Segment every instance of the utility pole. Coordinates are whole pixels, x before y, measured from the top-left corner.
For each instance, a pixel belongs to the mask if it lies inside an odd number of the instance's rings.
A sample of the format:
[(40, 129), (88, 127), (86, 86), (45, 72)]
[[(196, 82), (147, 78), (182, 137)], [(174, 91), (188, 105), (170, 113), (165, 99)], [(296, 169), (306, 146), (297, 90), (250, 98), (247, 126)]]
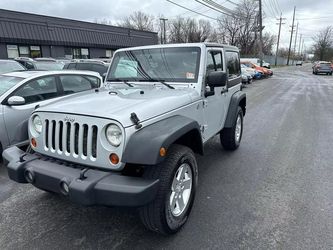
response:
[(160, 19), (163, 23), (163, 36), (164, 36), (162, 40), (162, 28), (161, 31), (161, 42), (162, 44), (166, 44), (166, 21), (169, 19), (164, 18), (160, 18)]
[(303, 49), (304, 47), (304, 40), (303, 38), (301, 50), (302, 60), (304, 60), (304, 54), (305, 54)]
[(292, 41), (293, 34), (294, 28), (294, 22), (295, 16), (296, 6), (294, 6), (293, 18), (292, 25), (291, 29), (292, 27), (291, 34), (289, 48), (288, 52), (287, 65), (289, 65), (290, 56)]
[(262, 32), (263, 28), (262, 23), (262, 0), (259, 0), (259, 41), (260, 39), (259, 44), (259, 49), (260, 65), (262, 68), (263, 61), (262, 63), (263, 59), (263, 49)]
[(297, 37), (298, 33), (298, 27), (299, 23), (297, 21), (296, 32), (294, 46), (294, 50), (293, 48), (294, 53), (293, 58), (293, 63), (291, 64), (294, 64), (296, 52)]
[(302, 34), (300, 34), (299, 45), (298, 51), (298, 55), (302, 54), (301, 53), (301, 49), (302, 39)]
[(282, 12), (279, 19), (276, 20), (279, 20), (279, 28), (278, 37), (277, 46), (275, 60), (275, 66), (277, 65), (277, 61), (279, 46), (280, 37), (281, 29), (281, 25), (286, 23), (282, 23), (282, 19), (286, 19), (284, 18), (282, 18)]

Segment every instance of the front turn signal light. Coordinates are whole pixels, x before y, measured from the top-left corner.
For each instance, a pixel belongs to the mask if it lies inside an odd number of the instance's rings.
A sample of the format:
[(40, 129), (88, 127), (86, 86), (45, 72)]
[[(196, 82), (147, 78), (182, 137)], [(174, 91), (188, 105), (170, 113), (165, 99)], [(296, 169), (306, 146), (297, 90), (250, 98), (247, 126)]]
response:
[(165, 148), (163, 147), (161, 147), (159, 151), (160, 156), (162, 157), (166, 156), (166, 152), (167, 152)]
[(110, 154), (109, 158), (110, 162), (114, 165), (117, 165), (119, 162), (119, 158), (117, 154), (113, 153), (111, 154)]
[(35, 138), (32, 138), (31, 141), (31, 146), (34, 148), (38, 147), (37, 146), (37, 142)]

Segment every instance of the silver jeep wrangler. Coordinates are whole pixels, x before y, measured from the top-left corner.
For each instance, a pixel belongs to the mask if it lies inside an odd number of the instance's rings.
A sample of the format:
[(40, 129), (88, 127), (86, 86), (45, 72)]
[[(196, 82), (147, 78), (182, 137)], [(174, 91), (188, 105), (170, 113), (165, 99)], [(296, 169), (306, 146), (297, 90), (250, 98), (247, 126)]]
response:
[(166, 234), (176, 233), (186, 222), (192, 206), (198, 181), (198, 170), (195, 154), (204, 154), (204, 144), (211, 138), (219, 134), (222, 146), (227, 150), (234, 150), (238, 148), (242, 137), (243, 123), (246, 107), (246, 95), (241, 90), (241, 72), (238, 49), (232, 46), (204, 43), (147, 46), (117, 50), (107, 74), (105, 87), (65, 98), (53, 104), (35, 109), (29, 120), (29, 138), (32, 151), (24, 152), (16, 147), (12, 147), (4, 151), (3, 156), (7, 165), (9, 177), (18, 183), (30, 183), (39, 189), (64, 195), (74, 202), (85, 205), (128, 206), (138, 207), (140, 216), (145, 226), (151, 230)]

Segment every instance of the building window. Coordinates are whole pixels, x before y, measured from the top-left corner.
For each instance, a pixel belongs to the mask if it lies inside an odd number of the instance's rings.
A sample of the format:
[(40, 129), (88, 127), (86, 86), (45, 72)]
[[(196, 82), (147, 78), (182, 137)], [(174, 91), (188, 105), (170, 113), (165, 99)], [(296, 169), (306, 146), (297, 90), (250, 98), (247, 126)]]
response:
[(41, 51), (40, 46), (30, 46), (30, 57), (33, 58), (41, 57)]
[(112, 58), (113, 56), (114, 51), (109, 49), (107, 49), (106, 52), (106, 57), (108, 58)]
[(14, 58), (19, 57), (18, 46), (16, 45), (7, 45), (7, 50), (8, 58)]
[(89, 59), (89, 49), (87, 48), (71, 48), (67, 47), (66, 49), (65, 47), (65, 57), (71, 59)]
[(85, 48), (81, 48), (81, 58), (84, 59), (88, 59), (89, 57), (89, 49)]
[(7, 50), (8, 58), (23, 57), (28, 57), (32, 58), (41, 57), (41, 51), (40, 46), (25, 46), (11, 45), (7, 45)]
[(19, 46), (19, 55), (22, 57), (30, 57), (30, 53), (29, 48), (28, 46)]

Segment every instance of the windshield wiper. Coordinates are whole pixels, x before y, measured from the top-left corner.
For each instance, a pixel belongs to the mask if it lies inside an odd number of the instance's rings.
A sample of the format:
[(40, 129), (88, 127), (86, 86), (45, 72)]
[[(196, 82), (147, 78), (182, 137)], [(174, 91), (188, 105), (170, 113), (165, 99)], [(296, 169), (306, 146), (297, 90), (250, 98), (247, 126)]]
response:
[(114, 82), (121, 82), (125, 84), (130, 87), (135, 87), (131, 84), (127, 82), (130, 80), (125, 79), (114, 78), (110, 79), (107, 79), (107, 81)]
[(175, 89), (174, 87), (169, 84), (164, 81), (166, 80), (159, 79), (150, 78), (146, 79), (140, 79), (139, 81), (143, 82), (141, 81), (153, 82), (157, 82), (161, 83), (171, 89)]

